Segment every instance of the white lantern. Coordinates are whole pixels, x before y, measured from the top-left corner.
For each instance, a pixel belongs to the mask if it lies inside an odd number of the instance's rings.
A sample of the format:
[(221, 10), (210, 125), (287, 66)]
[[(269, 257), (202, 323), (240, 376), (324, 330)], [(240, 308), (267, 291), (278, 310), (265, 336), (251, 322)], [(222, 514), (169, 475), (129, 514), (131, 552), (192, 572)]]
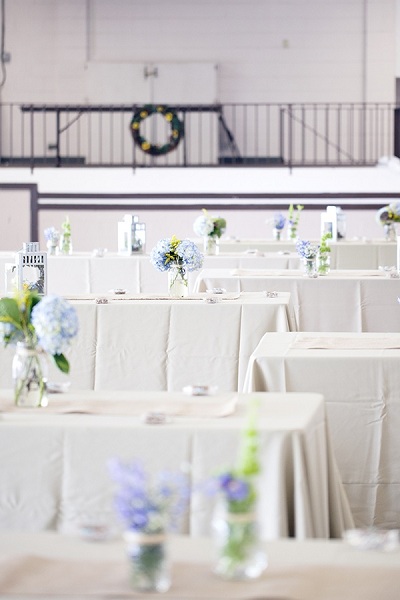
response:
[(118, 253), (130, 255), (136, 253), (145, 253), (146, 229), (146, 225), (143, 223), (139, 223), (139, 217), (135, 215), (124, 215), (123, 220), (118, 223)]
[(23, 249), (17, 252), (15, 261), (17, 273), (16, 280), (18, 290), (23, 290), (25, 286), (30, 290), (35, 290), (41, 295), (47, 295), (47, 253), (40, 251), (38, 242), (23, 243)]

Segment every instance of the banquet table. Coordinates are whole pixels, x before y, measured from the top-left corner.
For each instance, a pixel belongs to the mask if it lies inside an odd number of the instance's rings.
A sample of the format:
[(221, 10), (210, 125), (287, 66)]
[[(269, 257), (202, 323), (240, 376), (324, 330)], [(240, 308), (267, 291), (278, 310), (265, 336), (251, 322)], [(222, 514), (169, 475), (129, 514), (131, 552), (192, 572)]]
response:
[(204, 269), (199, 273), (194, 290), (199, 292), (216, 287), (223, 288), (230, 292), (255, 292), (266, 291), (290, 292), (299, 331), (400, 332), (400, 311), (397, 299), (400, 295), (400, 279), (391, 277), (382, 271), (333, 270), (328, 275), (315, 278), (305, 277), (301, 271), (258, 270), (234, 269)]
[[(67, 352), (71, 367), (68, 379), (73, 389), (90, 389), (149, 390), (180, 391), (183, 386), (197, 384), (218, 386), (220, 391), (241, 390), (249, 356), (266, 331), (289, 331), (296, 328), (289, 294), (284, 293), (273, 299), (261, 294), (204, 294), (190, 296), (186, 299), (174, 299), (167, 296), (147, 295), (127, 296), (119, 295), (75, 297), (71, 302), (76, 309), (79, 323), (78, 335)], [(0, 387), (11, 387), (11, 366), (14, 349), (0, 349)], [(67, 377), (58, 371), (54, 365), (50, 365), (49, 380), (62, 382)], [(98, 304), (96, 300), (106, 300), (107, 304)]]
[[(170, 554), (172, 565), (172, 584), (170, 590), (162, 594), (163, 598), (178, 600), (247, 600), (251, 598), (311, 600), (337, 600), (341, 598), (348, 600), (375, 600), (379, 598), (386, 600), (397, 600), (400, 583), (400, 553), (398, 549), (390, 552), (358, 550), (339, 540), (280, 540), (265, 542), (264, 547), (268, 557), (268, 567), (259, 579), (251, 582), (223, 581), (212, 574), (213, 545), (209, 538), (194, 539), (184, 536), (172, 536), (170, 546)], [(53, 600), (88, 597), (100, 599), (114, 598), (139, 598), (138, 594), (132, 591), (129, 582), (129, 566), (123, 542), (116, 539), (97, 544), (91, 544), (75, 537), (50, 532), (36, 533), (0, 534), (0, 593), (3, 600), (17, 600), (49, 597)], [(145, 598), (154, 599), (161, 595), (147, 592)]]
[[(151, 293), (167, 291), (167, 274), (159, 271), (152, 265), (148, 254), (122, 255), (107, 252), (101, 256), (89, 252), (83, 253), (75, 252), (71, 255), (47, 256), (48, 278), (48, 293), (63, 295), (95, 293), (106, 293), (113, 289), (125, 289), (131, 293)], [(262, 268), (295, 269), (300, 267), (300, 259), (296, 252), (278, 251), (264, 253), (256, 251), (247, 251), (221, 254), (217, 256), (204, 256), (204, 266), (208, 268)], [(8, 252), (0, 252), (0, 272), (4, 274), (6, 265), (14, 263), (14, 253)], [(193, 288), (198, 272), (189, 272), (189, 290)], [(4, 275), (0, 279), (0, 294), (4, 294), (7, 290)]]
[[(389, 242), (382, 239), (356, 239), (352, 240), (341, 240), (336, 242), (330, 241), (331, 253), (331, 266), (335, 269), (377, 269), (381, 266), (396, 266), (397, 262), (397, 246), (396, 242)], [(262, 252), (295, 252), (295, 243), (291, 241), (283, 239), (279, 241), (264, 239), (229, 239), (225, 238), (220, 240), (220, 248), (222, 253), (235, 252), (255, 251)], [(318, 243), (317, 239), (314, 243)]]
[[(203, 490), (206, 481), (221, 470), (234, 467), (241, 437), (250, 408), (256, 406), (261, 471), (258, 479), (260, 532), (265, 539), (294, 536), (299, 539), (341, 537), (343, 530), (353, 526), (353, 519), (340, 480), (327, 429), (324, 401), (321, 395), (305, 394), (220, 394), (205, 396), (191, 396), (183, 393), (149, 392), (80, 392), (52, 396), (46, 408), (32, 409), (13, 406), (11, 390), (1, 390), (0, 395), (0, 416), (2, 433), (0, 437), (0, 529), (20, 531), (57, 530), (64, 533), (76, 534), (95, 526), (110, 534), (119, 529), (112, 511), (113, 484), (107, 470), (107, 462), (110, 458), (139, 459), (150, 473), (182, 470), (188, 474), (193, 491), (187, 516), (181, 526), (181, 532), (196, 536), (209, 534), (215, 498)], [(164, 415), (164, 422), (155, 425), (150, 418), (155, 415)]]
[(357, 333), (300, 333), (266, 334), (250, 358), (244, 389), (248, 393), (258, 391), (281, 392), (317, 392), (324, 395), (332, 441), (341, 476), (357, 526), (400, 527), (400, 443), (398, 433), (400, 429), (400, 368), (400, 334)]

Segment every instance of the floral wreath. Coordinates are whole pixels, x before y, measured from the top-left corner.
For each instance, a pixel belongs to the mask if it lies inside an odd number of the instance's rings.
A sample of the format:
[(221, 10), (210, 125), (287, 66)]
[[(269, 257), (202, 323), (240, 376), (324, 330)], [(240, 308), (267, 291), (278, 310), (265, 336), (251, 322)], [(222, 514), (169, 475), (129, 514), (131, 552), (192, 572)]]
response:
[[(166, 106), (160, 105), (144, 105), (135, 112), (130, 124), (134, 142), (140, 147), (142, 151), (153, 156), (158, 156), (167, 154), (176, 148), (184, 134), (184, 127), (183, 123), (173, 111)], [(159, 113), (171, 124), (171, 132), (168, 143), (161, 145), (155, 145), (146, 140), (140, 133), (140, 126), (142, 121), (154, 113)]]

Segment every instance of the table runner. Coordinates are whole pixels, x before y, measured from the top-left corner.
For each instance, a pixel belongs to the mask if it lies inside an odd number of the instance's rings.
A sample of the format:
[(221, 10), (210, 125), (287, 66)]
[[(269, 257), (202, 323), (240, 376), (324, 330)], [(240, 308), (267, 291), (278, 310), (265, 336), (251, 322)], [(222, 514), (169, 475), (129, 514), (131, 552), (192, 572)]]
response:
[[(162, 597), (177, 600), (201, 599), (214, 600), (224, 599), (237, 600), (268, 600), (281, 599), (312, 600), (316, 599), (335, 600), (342, 598), (349, 600), (375, 600), (379, 598), (386, 600), (397, 600), (400, 583), (400, 573), (392, 568), (321, 565), (317, 568), (298, 566), (268, 568), (258, 580), (229, 582), (218, 578), (211, 573), (211, 563), (196, 563), (187, 561), (174, 563), (172, 567), (172, 587)], [(82, 596), (101, 598), (121, 597), (143, 598), (145, 594), (132, 591), (129, 586), (129, 562), (122, 556), (121, 561), (50, 559), (37, 556), (23, 556), (0, 560), (0, 594), (22, 594), (26, 597), (49, 597), (53, 599), (59, 595), (65, 597)], [(146, 593), (146, 598), (160, 598), (160, 594)]]
[(141, 300), (145, 301), (158, 300), (174, 301), (197, 300), (204, 300), (212, 295), (217, 297), (222, 300), (235, 300), (240, 297), (240, 293), (234, 293), (214, 294), (203, 294), (205, 293), (192, 294), (181, 298), (168, 295), (152, 294), (129, 295), (123, 294), (88, 294), (68, 296), (63, 296), (70, 301), (95, 301), (103, 298), (109, 302), (120, 301), (134, 301)]
[[(302, 270), (300, 269), (296, 271), (289, 269), (285, 270), (271, 269), (253, 269), (237, 268), (231, 270), (230, 273), (232, 276), (257, 277), (290, 277), (299, 275), (300, 277), (302, 274)], [(337, 277), (350, 279), (355, 277), (364, 278), (373, 277), (386, 278), (387, 274), (381, 270), (341, 270), (337, 272), (333, 270), (326, 276), (332, 279)]]
[(262, 277), (271, 276), (287, 276), (289, 272), (288, 270), (283, 270), (281, 271), (277, 269), (271, 270), (242, 269), (234, 269), (230, 272), (232, 276), (258, 276)]
[(330, 337), (326, 336), (316, 337), (306, 337), (300, 336), (295, 339), (291, 345), (291, 348), (296, 349), (393, 349), (400, 348), (400, 337), (396, 340), (385, 337)]
[(208, 418), (225, 417), (234, 413), (237, 402), (237, 395), (224, 396), (190, 397), (180, 400), (171, 399), (167, 401), (157, 400), (136, 400), (122, 399), (77, 401), (60, 399), (50, 396), (49, 405), (44, 408), (29, 408), (17, 407), (9, 400), (0, 399), (0, 412), (35, 415), (51, 414), (81, 414), (142, 416), (148, 413), (162, 413), (169, 416)]

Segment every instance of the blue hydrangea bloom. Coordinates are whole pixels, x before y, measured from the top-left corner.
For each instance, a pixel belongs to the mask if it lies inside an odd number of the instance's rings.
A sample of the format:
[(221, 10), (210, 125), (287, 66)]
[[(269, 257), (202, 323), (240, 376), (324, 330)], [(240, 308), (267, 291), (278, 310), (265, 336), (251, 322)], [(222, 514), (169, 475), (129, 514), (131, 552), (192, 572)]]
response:
[(384, 206), (377, 211), (376, 216), (376, 220), (378, 224), (383, 225), (391, 222), (391, 218), (389, 216), (389, 206)]
[(389, 211), (390, 215), (393, 220), (398, 221), (400, 218), (400, 202), (394, 202), (389, 205)]
[(4, 344), (6, 343), (11, 345), (15, 345), (19, 342), (24, 340), (24, 336), (22, 331), (18, 330), (13, 324), (9, 323), (0, 322), (0, 342)]
[(159, 241), (150, 253), (150, 262), (160, 271), (169, 271), (174, 265), (178, 265), (186, 267), (187, 271), (194, 271), (200, 269), (203, 263), (203, 256), (195, 243), (188, 239), (185, 239), (179, 242), (175, 249), (175, 260), (168, 260), (167, 254), (172, 253), (171, 238), (164, 238)]
[(197, 217), (193, 225), (193, 229), (196, 234), (202, 237), (207, 236), (214, 230), (214, 221), (212, 217), (207, 217), (206, 215), (202, 215)]
[(49, 227), (44, 230), (44, 234), (46, 241), (50, 241), (57, 244), (60, 238), (60, 234), (58, 230), (57, 230), (53, 227)]
[(63, 354), (69, 346), (71, 341), (76, 335), (78, 331), (78, 319), (74, 307), (61, 297), (53, 295), (47, 296), (33, 308), (31, 316), (31, 321), (35, 329), (38, 341), (43, 350), (52, 355), (56, 355)]
[(187, 239), (183, 239), (180, 243), (177, 248), (177, 253), (180, 258), (182, 262), (186, 267), (188, 271), (193, 271), (197, 270), (201, 268), (203, 263), (203, 256), (195, 243)]

